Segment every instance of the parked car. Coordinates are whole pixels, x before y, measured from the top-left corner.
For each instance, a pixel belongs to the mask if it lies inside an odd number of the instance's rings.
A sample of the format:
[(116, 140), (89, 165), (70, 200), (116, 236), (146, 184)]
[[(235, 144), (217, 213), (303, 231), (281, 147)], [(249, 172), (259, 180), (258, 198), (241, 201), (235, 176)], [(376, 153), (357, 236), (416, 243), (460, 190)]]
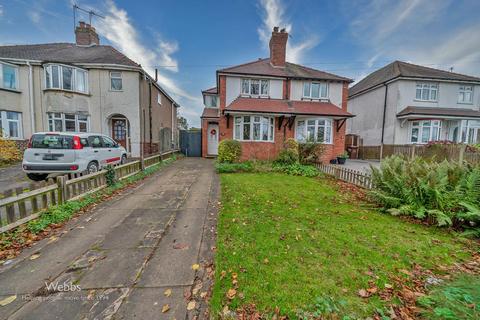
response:
[(127, 153), (125, 149), (109, 137), (103, 134), (89, 133), (55, 132), (44, 132), (40, 133), (36, 133), (31, 137), (27, 148), (24, 153), (22, 166), (23, 170), (31, 180), (38, 181), (45, 180), (50, 173), (76, 173), (81, 172), (94, 173), (110, 164), (114, 164), (125, 163), (127, 159)]

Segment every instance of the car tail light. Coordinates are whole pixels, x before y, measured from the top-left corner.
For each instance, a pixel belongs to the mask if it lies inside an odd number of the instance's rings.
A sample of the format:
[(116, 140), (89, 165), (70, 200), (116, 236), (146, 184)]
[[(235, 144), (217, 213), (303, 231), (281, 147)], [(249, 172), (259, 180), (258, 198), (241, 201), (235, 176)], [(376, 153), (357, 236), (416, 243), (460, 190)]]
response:
[(70, 168), (70, 170), (77, 170), (78, 169), (78, 165), (71, 165)]
[[(80, 137), (78, 136), (74, 136), (73, 139), (73, 149), (77, 150), (82, 149), (83, 149), (83, 146), (80, 140)], [(76, 170), (75, 168), (74, 170)]]
[(33, 136), (31, 136), (28, 143), (27, 148), (32, 148), (32, 140)]

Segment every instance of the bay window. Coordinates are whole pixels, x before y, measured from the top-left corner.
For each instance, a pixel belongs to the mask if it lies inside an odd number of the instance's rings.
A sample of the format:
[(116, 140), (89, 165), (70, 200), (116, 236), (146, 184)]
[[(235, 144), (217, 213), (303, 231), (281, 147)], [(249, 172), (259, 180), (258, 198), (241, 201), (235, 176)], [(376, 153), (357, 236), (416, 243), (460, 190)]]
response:
[(49, 64), (44, 67), (45, 73), (45, 88), (50, 89), (58, 89), (83, 93), (88, 93), (88, 74), (85, 70), (78, 68), (62, 65), (55, 65)]
[(241, 95), (262, 96), (268, 96), (269, 84), (269, 80), (261, 79), (242, 79), (241, 82)]
[(65, 132), (63, 131), (72, 132), (88, 132), (89, 128), (89, 118), (87, 115), (77, 114), (53, 113), (48, 113), (48, 122), (50, 131)]
[(410, 142), (415, 144), (417, 143), (421, 144), (423, 143), (427, 143), (431, 141), (436, 141), (440, 140), (441, 124), (441, 120), (424, 120), (422, 121), (412, 121), (411, 126), (410, 138)]
[(478, 120), (464, 120), (462, 124), (462, 141), (460, 142), (471, 144), (479, 144), (480, 142), (480, 121)]
[(438, 84), (434, 83), (417, 83), (416, 86), (416, 100), (425, 101), (437, 101), (438, 97)]
[(251, 115), (245, 116), (238, 116), (234, 117), (234, 139), (242, 141), (263, 141), (274, 142), (274, 118), (270, 117)]
[(469, 85), (462, 85), (459, 87), (459, 91), (458, 102), (461, 103), (471, 104), (473, 101), (473, 86)]
[(328, 97), (328, 84), (325, 82), (304, 82), (303, 85), (303, 98), (312, 99), (327, 99)]
[(0, 121), (1, 135), (6, 138), (23, 139), (22, 128), (22, 114), (18, 112), (8, 111), (0, 111)]
[(296, 140), (300, 142), (310, 142), (331, 144), (333, 136), (332, 135), (332, 119), (316, 118), (310, 119), (298, 120), (296, 124)]
[(18, 67), (10, 64), (4, 63), (0, 63), (0, 88), (17, 90), (18, 88)]

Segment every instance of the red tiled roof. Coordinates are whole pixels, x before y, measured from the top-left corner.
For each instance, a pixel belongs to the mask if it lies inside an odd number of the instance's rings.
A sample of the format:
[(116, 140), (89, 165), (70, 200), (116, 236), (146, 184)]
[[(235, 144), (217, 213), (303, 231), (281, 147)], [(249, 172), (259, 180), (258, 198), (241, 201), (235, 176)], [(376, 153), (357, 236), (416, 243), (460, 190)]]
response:
[(217, 108), (204, 108), (201, 118), (218, 118), (219, 116), (219, 109)]
[(239, 97), (226, 107), (225, 111), (249, 112), (258, 113), (273, 113), (282, 114), (305, 115), (311, 115), (326, 116), (346, 118), (355, 116), (329, 102), (298, 101), (274, 99), (248, 98)]
[(270, 76), (283, 77), (320, 80), (342, 81), (353, 82), (351, 79), (335, 75), (330, 73), (287, 62), (285, 68), (273, 67), (270, 62), (270, 58), (266, 58), (243, 64), (218, 70), (218, 72), (223, 73)]
[(217, 94), (218, 93), (217, 88), (218, 87), (213, 87), (202, 91), (202, 93), (215, 94)]

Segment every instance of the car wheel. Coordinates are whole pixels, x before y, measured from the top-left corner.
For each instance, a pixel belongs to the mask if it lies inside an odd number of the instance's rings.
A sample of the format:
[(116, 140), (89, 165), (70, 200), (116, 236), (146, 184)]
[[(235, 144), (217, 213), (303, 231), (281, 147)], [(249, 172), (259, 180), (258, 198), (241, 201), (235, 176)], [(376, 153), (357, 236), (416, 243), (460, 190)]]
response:
[(47, 179), (48, 174), (39, 174), (31, 173), (27, 173), (27, 177), (32, 180), (35, 181), (43, 181)]
[(127, 161), (127, 156), (126, 155), (122, 155), (121, 161), (120, 164), (125, 164)]
[(99, 168), (97, 163), (92, 161), (92, 162), (89, 163), (87, 167), (87, 173), (90, 174), (98, 172)]

